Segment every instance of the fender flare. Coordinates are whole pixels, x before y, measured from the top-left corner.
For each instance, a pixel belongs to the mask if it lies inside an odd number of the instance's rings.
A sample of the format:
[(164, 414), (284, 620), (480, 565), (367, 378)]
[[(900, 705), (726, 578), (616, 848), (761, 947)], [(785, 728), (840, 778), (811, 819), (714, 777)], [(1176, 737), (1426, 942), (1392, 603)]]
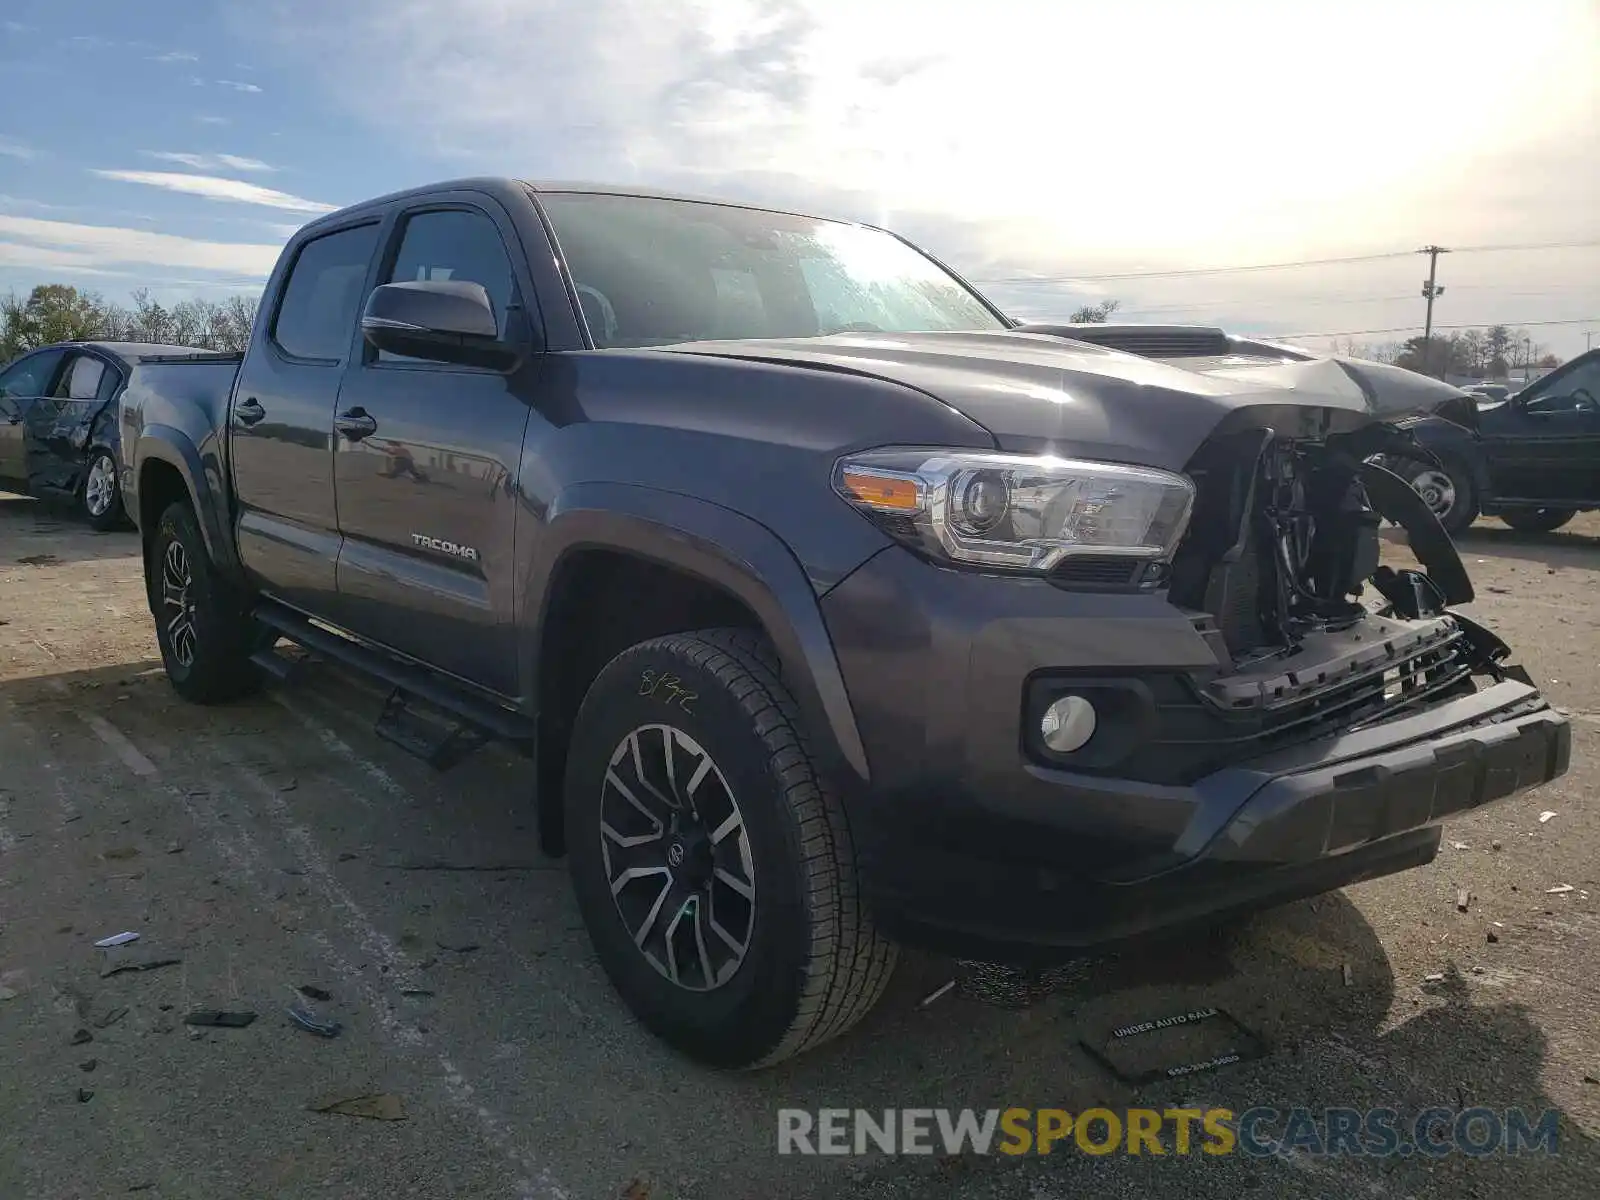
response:
[(634, 484), (580, 483), (563, 489), (548, 509), (523, 578), (527, 586), (523, 609), (525, 679), (535, 681), (551, 582), (568, 555), (588, 549), (619, 551), (688, 573), (734, 596), (753, 612), (774, 645), (826, 772), (856, 787), (870, 779), (866, 754), (815, 587), (789, 547), (771, 529), (733, 510), (700, 499)]
[(182, 431), (168, 425), (148, 425), (142, 428), (131, 458), (133, 469), (123, 485), (126, 506), (133, 520), (138, 524), (142, 477), (151, 462), (161, 462), (175, 469), (183, 480), (211, 560), (224, 572), (235, 579), (242, 578), (242, 567), (222, 519), (221, 507), (199, 450)]

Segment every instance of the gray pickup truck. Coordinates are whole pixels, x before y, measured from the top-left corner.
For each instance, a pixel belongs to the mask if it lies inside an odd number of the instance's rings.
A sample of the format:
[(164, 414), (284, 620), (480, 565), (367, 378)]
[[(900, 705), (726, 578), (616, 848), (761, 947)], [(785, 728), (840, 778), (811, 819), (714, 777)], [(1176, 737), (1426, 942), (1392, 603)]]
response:
[[(1491, 633), (1451, 609), (1473, 593), (1450, 541), (1414, 490), (1369, 460), (1398, 438), (1384, 418), (1429, 405), (1422, 377), (1197, 329), (1019, 326), (934, 259), (889, 233), (855, 224), (649, 193), (492, 179), (453, 182), (379, 198), (311, 222), (284, 248), (243, 358), (150, 365), (121, 400), (123, 486), (142, 535), (150, 605), (171, 684), (193, 702), (223, 702), (291, 671), (283, 639), (388, 683), (378, 731), (439, 766), (489, 737), (527, 751), (543, 846), (566, 858), (596, 954), (622, 997), (649, 1029), (700, 1061), (734, 1068), (772, 1063), (849, 1029), (879, 997), (901, 944), (1030, 970), (1142, 936), (1229, 917), (1431, 861), (1446, 817), (1546, 782), (1567, 770), (1570, 731)], [(1380, 565), (1380, 517), (1403, 524), (1423, 570)]]

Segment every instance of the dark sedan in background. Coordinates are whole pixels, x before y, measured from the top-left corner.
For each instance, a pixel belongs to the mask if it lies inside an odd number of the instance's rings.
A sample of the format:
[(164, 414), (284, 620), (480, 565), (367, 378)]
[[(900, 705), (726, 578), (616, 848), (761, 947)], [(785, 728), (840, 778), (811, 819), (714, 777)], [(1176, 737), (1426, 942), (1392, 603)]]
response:
[(111, 529), (126, 523), (120, 486), (116, 398), (140, 362), (175, 356), (187, 357), (208, 352), (187, 347), (117, 342), (57, 343), (28, 352), (0, 369), (0, 487), (28, 494), (72, 500), (95, 529)]
[(1431, 462), (1390, 459), (1384, 463), (1408, 479), (1453, 536), (1465, 529), (1480, 515), (1498, 516), (1515, 530), (1547, 533), (1567, 523), (1577, 512), (1600, 509), (1600, 349), (1578, 356), (1499, 402), (1478, 396), (1475, 403), (1451, 404), (1426, 417), (1400, 422), (1435, 459)]

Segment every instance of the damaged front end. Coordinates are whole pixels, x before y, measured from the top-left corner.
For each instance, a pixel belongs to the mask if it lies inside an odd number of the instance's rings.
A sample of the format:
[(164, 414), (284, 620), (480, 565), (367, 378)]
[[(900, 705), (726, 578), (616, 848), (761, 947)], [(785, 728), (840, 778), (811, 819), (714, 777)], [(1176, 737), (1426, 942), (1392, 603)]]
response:
[[(1508, 663), (1509, 648), (1489, 631), (1450, 608), (1473, 600), (1471, 582), (1447, 533), (1410, 485), (1370, 459), (1410, 444), (1404, 434), (1380, 423), (1332, 433), (1302, 419), (1290, 434), (1265, 425), (1227, 429), (1207, 440), (1189, 466), (1198, 493), (1188, 531), (1171, 564), (1167, 596), (1174, 605), (1191, 612), (1222, 666), (1211, 678), (1169, 679), (1156, 686), (1165, 761), (1156, 770), (1163, 782), (1186, 782), (1222, 766), (1281, 746), (1361, 729), (1428, 709), (1508, 678), (1529, 682), (1524, 670)], [(1420, 568), (1383, 565), (1380, 525), (1386, 519), (1403, 529)]]

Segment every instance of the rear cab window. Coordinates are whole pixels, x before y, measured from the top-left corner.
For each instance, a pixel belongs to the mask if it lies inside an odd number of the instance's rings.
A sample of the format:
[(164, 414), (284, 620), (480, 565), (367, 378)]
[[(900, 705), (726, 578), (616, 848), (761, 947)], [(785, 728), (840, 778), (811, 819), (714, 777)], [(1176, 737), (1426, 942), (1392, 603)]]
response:
[(333, 363), (343, 360), (351, 343), (371, 259), (377, 244), (379, 224), (375, 221), (317, 236), (300, 246), (272, 320), (270, 338), (276, 347), (292, 358)]

